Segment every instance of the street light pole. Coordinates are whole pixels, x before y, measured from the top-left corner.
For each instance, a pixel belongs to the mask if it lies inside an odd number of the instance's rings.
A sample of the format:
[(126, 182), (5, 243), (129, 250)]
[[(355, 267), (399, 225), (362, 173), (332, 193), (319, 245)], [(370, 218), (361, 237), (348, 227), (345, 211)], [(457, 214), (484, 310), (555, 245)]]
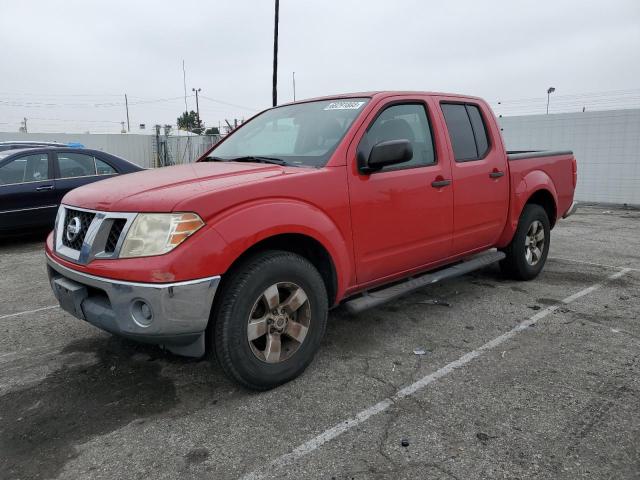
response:
[(195, 89), (196, 88), (192, 88), (192, 91), (195, 92), (196, 99), (196, 103), (197, 111), (196, 110), (197, 116), (198, 128), (200, 128), (201, 127), (199, 111), (199, 107), (198, 94), (201, 90), (201, 88)]
[(547, 91), (548, 99), (547, 98), (547, 103), (546, 114), (550, 113), (549, 112), (549, 110), (550, 94), (556, 91), (554, 87), (549, 87)]
[(296, 90), (295, 77), (295, 73), (294, 71), (292, 75), (293, 83), (293, 100), (295, 103), (296, 99)]
[(272, 101), (274, 108), (277, 104), (277, 66), (278, 44), (278, 34), (279, 12), (279, 0), (275, 0), (275, 8), (274, 31), (274, 45), (273, 68), (273, 78), (272, 97)]

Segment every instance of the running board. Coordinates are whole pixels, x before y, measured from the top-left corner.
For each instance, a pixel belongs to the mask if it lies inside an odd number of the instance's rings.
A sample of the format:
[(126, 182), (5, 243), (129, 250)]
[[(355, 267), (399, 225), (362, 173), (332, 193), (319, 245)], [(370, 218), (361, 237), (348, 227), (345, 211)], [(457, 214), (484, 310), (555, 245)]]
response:
[(366, 310), (396, 299), (416, 290), (446, 279), (454, 278), (485, 267), (490, 265), (507, 257), (503, 252), (495, 251), (487, 253), (476, 256), (468, 260), (438, 271), (421, 275), (383, 289), (370, 292), (366, 292), (361, 296), (347, 301), (343, 304), (347, 311), (352, 314), (356, 314)]

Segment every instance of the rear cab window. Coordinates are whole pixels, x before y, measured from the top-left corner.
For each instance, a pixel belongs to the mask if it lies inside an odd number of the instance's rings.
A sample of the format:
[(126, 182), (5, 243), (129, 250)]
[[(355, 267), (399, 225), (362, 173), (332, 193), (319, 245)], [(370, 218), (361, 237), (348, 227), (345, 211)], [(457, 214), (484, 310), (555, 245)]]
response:
[(442, 102), (441, 107), (451, 142), (456, 162), (463, 162), (477, 160), (484, 158), (490, 149), (486, 126), (479, 108), (477, 105), (468, 103), (446, 103)]

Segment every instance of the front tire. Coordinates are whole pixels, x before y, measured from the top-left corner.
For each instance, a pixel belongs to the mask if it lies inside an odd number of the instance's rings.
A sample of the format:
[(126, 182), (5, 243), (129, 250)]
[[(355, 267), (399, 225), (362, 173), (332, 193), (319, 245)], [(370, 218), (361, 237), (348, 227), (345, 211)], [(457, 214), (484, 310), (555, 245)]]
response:
[(324, 282), (315, 267), (303, 257), (289, 252), (279, 251), (267, 251), (250, 258), (230, 273), (221, 292), (222, 296), (214, 311), (214, 326), (210, 330), (210, 343), (214, 348), (218, 362), (227, 376), (247, 388), (255, 390), (267, 390), (289, 381), (301, 374), (310, 363), (318, 349), (326, 327), (328, 311), (328, 299)]
[(517, 229), (510, 244), (503, 250), (507, 257), (500, 262), (501, 270), (510, 277), (519, 280), (530, 280), (536, 277), (542, 270), (546, 261), (550, 244), (550, 223), (546, 212), (541, 206), (534, 204), (527, 204), (524, 208), (519, 221)]

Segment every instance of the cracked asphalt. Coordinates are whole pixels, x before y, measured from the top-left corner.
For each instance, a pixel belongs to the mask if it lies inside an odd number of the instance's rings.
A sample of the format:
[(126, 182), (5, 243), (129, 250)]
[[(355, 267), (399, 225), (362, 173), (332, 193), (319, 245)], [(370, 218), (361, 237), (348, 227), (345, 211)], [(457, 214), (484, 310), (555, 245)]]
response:
[[(179, 358), (154, 347), (115, 338), (57, 309), (46, 278), (42, 235), (0, 241), (0, 479), (237, 479), (257, 471), (266, 479), (469, 479), (502, 478), (517, 479), (640, 478), (640, 211), (595, 207), (584, 207), (554, 228), (549, 260), (541, 277), (528, 283), (505, 280), (495, 266), (425, 289), (378, 309), (352, 317), (340, 308), (331, 311), (327, 334), (316, 360), (300, 379), (266, 393), (247, 392), (227, 380), (213, 362)], [(386, 408), (284, 465), (278, 459), (428, 375), (474, 351), (552, 305), (553, 309), (536, 323)], [(570, 304), (561, 300), (597, 284)], [(607, 279), (622, 268), (631, 268), (617, 279)], [(427, 350), (424, 355), (413, 354), (416, 348)]]

